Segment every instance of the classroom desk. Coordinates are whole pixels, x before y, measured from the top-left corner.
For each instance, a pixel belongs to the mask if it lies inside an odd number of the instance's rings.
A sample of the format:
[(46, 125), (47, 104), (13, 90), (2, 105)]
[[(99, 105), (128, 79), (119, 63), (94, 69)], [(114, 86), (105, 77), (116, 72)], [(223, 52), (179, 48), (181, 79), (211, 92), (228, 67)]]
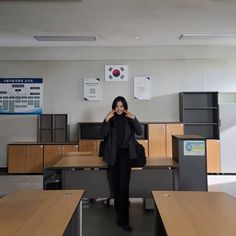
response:
[[(107, 165), (101, 158), (94, 156), (65, 156), (53, 166), (44, 170), (44, 179), (46, 179), (49, 174), (56, 173), (61, 176), (62, 182), (62, 189), (85, 189), (85, 193), (84, 197), (91, 198), (111, 198), (110, 188), (108, 179), (110, 177)], [(151, 198), (151, 190), (175, 190), (175, 171), (178, 165), (172, 158), (154, 158), (150, 159), (147, 159), (147, 163), (145, 167), (141, 168), (132, 168), (130, 184), (130, 197)]]
[(152, 192), (155, 203), (157, 216), (156, 219), (156, 235), (181, 236), (231, 236), (236, 235), (236, 199), (225, 193), (221, 192), (201, 192), (179, 191), (154, 191)]
[(67, 236), (71, 235), (72, 236), (78, 235), (82, 236), (82, 208), (80, 203), (84, 190), (57, 190), (53, 191), (39, 190), (18, 190), (20, 191), (13, 192), (0, 199), (0, 235), (9, 236), (42, 236), (46, 235), (55, 236), (60, 236), (62, 235)]

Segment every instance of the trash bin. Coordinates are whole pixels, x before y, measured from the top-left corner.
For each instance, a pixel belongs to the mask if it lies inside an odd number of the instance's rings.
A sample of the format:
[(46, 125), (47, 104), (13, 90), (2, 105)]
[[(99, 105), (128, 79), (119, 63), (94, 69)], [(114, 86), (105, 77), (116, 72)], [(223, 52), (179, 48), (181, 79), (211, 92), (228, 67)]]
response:
[(54, 174), (53, 175), (49, 175), (44, 181), (44, 190), (60, 190), (61, 188), (61, 176)]

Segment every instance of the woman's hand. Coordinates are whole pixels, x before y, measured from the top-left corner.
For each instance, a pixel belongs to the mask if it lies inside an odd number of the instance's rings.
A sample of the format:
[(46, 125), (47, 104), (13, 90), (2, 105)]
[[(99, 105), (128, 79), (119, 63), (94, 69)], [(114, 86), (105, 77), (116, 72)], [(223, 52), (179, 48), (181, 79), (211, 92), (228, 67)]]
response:
[(136, 116), (128, 111), (129, 110), (124, 110), (125, 114), (126, 112), (126, 117), (128, 117), (132, 119), (136, 118), (134, 117)]
[(107, 123), (110, 119), (111, 118), (114, 116), (114, 112), (116, 111), (113, 110), (109, 112), (105, 118), (105, 119)]

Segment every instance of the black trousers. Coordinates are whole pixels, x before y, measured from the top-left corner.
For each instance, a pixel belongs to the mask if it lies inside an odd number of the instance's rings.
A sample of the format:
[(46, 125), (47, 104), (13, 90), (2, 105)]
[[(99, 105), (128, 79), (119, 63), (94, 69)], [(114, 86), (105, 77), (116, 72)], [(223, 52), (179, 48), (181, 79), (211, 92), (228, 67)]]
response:
[(115, 208), (117, 215), (117, 221), (121, 224), (129, 225), (129, 188), (131, 169), (131, 161), (130, 161), (128, 149), (118, 148), (117, 152), (116, 161), (114, 166), (111, 166), (111, 175), (112, 185), (114, 200)]

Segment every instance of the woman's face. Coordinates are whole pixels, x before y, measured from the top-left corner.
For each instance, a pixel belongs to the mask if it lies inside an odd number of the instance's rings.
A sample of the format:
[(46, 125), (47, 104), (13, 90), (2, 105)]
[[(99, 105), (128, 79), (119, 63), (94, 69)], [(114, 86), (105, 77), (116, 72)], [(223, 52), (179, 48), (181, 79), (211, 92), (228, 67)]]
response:
[(120, 115), (121, 114), (124, 112), (124, 107), (122, 102), (120, 101), (119, 101), (116, 103), (115, 112)]

